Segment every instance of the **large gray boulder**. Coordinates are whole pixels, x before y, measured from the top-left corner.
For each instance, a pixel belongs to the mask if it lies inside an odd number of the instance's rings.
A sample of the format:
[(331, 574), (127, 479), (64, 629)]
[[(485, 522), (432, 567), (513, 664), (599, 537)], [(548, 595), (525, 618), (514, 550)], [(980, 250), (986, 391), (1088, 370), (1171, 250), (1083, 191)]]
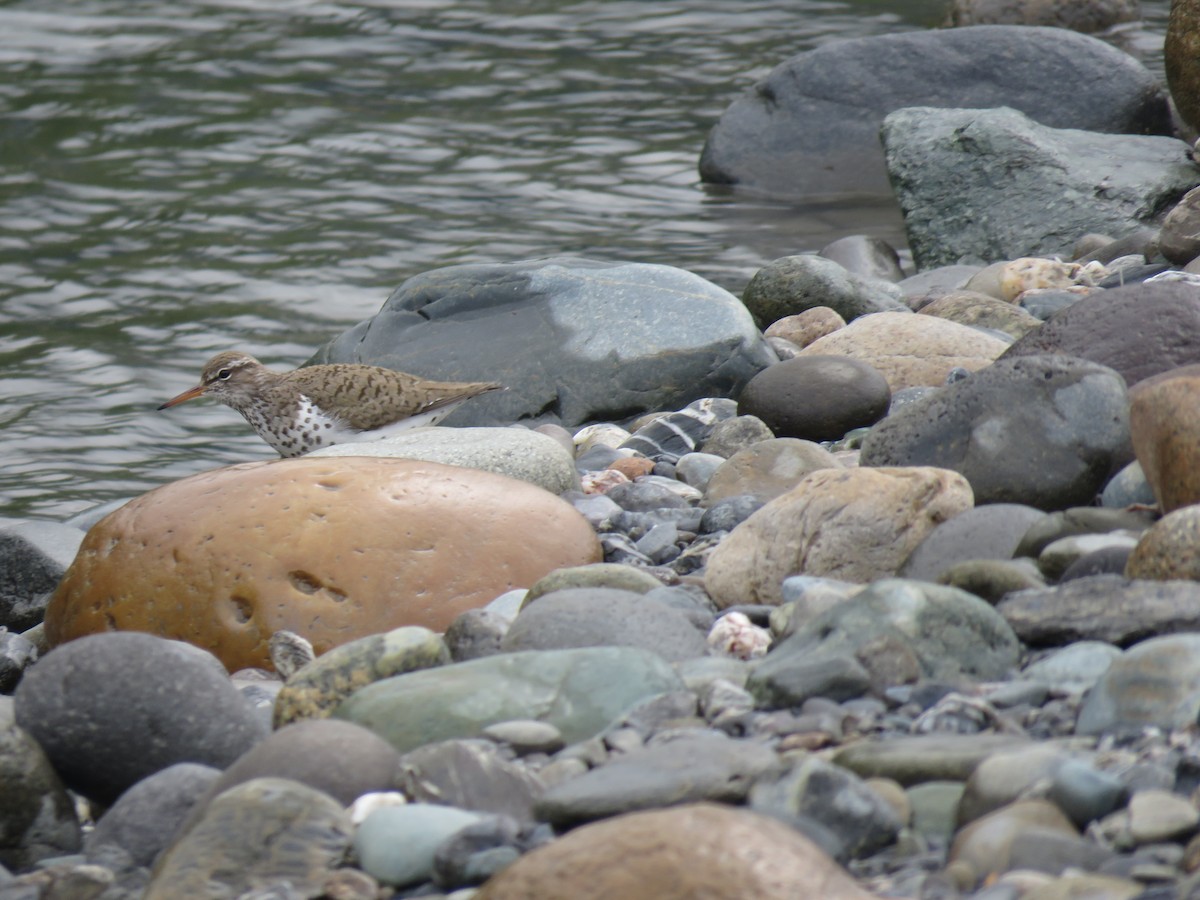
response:
[(505, 264), (450, 266), (408, 278), (386, 301), (379, 313), (342, 334), (320, 350), (311, 362), (364, 363), (384, 366), (438, 379), (499, 381), (510, 389), (475, 400), (448, 416), (447, 425), (498, 425), (520, 420), (558, 423), (568, 427), (682, 406), (708, 396), (736, 396), (753, 375), (778, 359), (759, 333), (749, 312), (735, 296), (691, 272), (663, 265), (616, 263), (562, 257)]
[(905, 227), (916, 264), (921, 269), (962, 262), (990, 262), (1026, 256), (1068, 256), (1079, 236), (1091, 232), (1124, 234), (1159, 223), (1169, 209), (1200, 180), (1200, 169), (1189, 158), (1187, 144), (1174, 138), (1152, 135), (1117, 135), (1046, 127), (1014, 109), (946, 109), (922, 107), (899, 110), (885, 117), (881, 134), (888, 170), (905, 219)]
[(711, 131), (700, 161), (700, 176), (707, 182), (740, 184), (776, 194), (796, 196), (845, 192), (890, 193), (877, 133), (884, 117), (893, 110), (917, 106), (960, 108), (1014, 107), (1047, 126), (1113, 133), (1171, 134), (1167, 99), (1157, 80), (1137, 60), (1096, 38), (1055, 28), (996, 25), (873, 36), (829, 43), (786, 60), (729, 107)]

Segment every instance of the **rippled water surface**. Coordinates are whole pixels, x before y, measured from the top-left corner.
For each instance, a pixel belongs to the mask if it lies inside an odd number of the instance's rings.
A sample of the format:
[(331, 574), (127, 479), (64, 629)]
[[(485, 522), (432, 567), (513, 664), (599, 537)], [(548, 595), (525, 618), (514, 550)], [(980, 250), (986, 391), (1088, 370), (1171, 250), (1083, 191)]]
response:
[[(507, 261), (562, 253), (682, 266), (737, 292), (763, 262), (862, 231), (903, 244), (899, 218), (888, 199), (794, 204), (699, 185), (695, 166), (708, 129), (732, 100), (786, 57), (828, 40), (932, 26), (942, 17), (942, 0), (579, 2), (474, 0), (352, 3), (274, 0), (181, 3), (19, 0), (0, 8), (0, 515), (59, 518), (219, 464), (274, 457), (233, 411), (206, 401), (164, 415), (153, 406), (195, 382), (200, 364), (217, 349), (242, 348), (283, 369), (300, 363), (329, 338), (375, 311), (391, 289), (412, 274), (452, 263)], [(1142, 3), (1147, 22), (1129, 36), (1134, 49), (1156, 70), (1168, 2)]]

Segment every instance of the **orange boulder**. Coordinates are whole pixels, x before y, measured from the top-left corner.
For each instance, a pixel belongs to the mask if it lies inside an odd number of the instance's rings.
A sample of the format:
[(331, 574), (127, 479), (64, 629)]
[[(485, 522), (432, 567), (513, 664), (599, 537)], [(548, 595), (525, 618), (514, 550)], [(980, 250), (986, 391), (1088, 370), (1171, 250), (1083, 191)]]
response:
[(602, 553), (591, 527), (567, 502), (529, 483), (482, 471), (413, 460), (345, 457), (288, 459), (243, 464), (204, 473), (153, 490), (107, 516), (91, 529), (48, 605), (44, 628), (51, 646), (103, 630), (133, 630), (181, 639), (210, 650), (230, 669), (270, 666), (266, 641), (278, 630), (295, 631), (311, 641), (317, 653), (361, 637), (411, 624), (442, 631), (463, 611), (484, 605), (506, 590), (529, 586), (554, 569), (600, 561)]

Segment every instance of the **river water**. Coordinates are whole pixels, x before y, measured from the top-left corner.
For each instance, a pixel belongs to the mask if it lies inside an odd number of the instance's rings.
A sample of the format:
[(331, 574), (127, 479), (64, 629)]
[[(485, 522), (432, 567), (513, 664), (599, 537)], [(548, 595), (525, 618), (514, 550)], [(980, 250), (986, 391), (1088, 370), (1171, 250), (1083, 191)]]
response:
[[(774, 257), (813, 250), (846, 233), (874, 234), (904, 246), (899, 216), (889, 197), (830, 198), (795, 204), (699, 184), (695, 166), (708, 129), (730, 102), (785, 58), (830, 40), (935, 26), (943, 15), (943, 0), (704, 0), (672, 3), (625, 0), (419, 0), (415, 2), (291, 0), (15, 0), (0, 10), (0, 516), (59, 518), (217, 465), (275, 456), (231, 410), (206, 400), (160, 414), (154, 406), (195, 382), (201, 363), (220, 349), (243, 348), (279, 369), (299, 365), (329, 338), (376, 311), (389, 292), (409, 275), (452, 263), (507, 261), (561, 254), (680, 265), (739, 293), (755, 270)], [(1129, 47), (1157, 72), (1168, 1), (1142, 3), (1146, 22), (1126, 36)]]

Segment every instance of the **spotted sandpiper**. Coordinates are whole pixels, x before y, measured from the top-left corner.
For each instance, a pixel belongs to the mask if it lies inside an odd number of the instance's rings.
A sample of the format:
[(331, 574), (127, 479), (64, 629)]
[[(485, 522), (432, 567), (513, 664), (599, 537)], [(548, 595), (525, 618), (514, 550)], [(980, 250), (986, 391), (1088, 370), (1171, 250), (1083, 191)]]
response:
[(437, 382), (382, 367), (351, 364), (316, 365), (282, 373), (269, 370), (252, 356), (231, 350), (215, 356), (203, 368), (200, 384), (159, 405), (159, 411), (202, 396), (210, 396), (238, 411), (267, 443), (285, 457), (299, 456), (317, 448), (345, 442), (371, 440), (422, 425), (435, 425), (464, 401), (505, 387), (491, 382)]

